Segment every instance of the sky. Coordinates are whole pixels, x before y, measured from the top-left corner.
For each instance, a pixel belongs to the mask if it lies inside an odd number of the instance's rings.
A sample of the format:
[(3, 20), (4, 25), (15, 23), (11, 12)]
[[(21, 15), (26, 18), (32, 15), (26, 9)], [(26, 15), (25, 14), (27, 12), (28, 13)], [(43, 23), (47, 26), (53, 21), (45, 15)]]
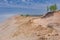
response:
[(60, 0), (0, 0), (0, 22), (14, 15), (21, 14), (25, 14), (34, 15), (38, 15), (47, 13), (47, 9), (46, 11), (47, 6), (48, 6), (52, 5), (57, 4), (58, 10), (60, 9)]

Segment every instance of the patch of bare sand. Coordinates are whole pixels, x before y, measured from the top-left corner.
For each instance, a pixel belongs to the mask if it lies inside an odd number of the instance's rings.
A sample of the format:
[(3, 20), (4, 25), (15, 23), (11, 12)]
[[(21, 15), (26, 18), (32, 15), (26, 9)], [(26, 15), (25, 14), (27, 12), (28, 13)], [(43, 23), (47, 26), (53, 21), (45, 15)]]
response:
[[(34, 17), (36, 16), (32, 17), (34, 16), (18, 16), (20, 15), (12, 17), (7, 20), (7, 21), (0, 25), (0, 40), (60, 40), (60, 11), (56, 12), (54, 12), (53, 16), (50, 16), (46, 18), (42, 17), (44, 18), (38, 17)], [(46, 16), (48, 16), (47, 14)], [(52, 14), (51, 13), (51, 15), (52, 15)]]

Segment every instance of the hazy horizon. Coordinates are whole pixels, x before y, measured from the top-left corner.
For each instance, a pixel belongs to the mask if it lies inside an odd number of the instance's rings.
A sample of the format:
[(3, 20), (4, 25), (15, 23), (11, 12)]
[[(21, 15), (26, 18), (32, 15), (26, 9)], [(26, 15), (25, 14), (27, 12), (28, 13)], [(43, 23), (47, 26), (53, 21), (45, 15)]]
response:
[(0, 21), (7, 19), (7, 18), (17, 14), (25, 14), (38, 15), (46, 13), (48, 11), (46, 10), (47, 6), (49, 6), (55, 4), (57, 5), (59, 11), (60, 9), (60, 0), (56, 1), (58, 0), (0, 0)]

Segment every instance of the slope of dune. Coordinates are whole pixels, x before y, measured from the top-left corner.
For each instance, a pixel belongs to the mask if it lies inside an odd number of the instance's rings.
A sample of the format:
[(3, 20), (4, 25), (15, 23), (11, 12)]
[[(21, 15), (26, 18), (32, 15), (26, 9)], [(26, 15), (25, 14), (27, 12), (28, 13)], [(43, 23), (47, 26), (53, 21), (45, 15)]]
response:
[(38, 17), (34, 16), (19, 16), (19, 15), (11, 17), (12, 18), (7, 19), (4, 23), (0, 24), (0, 40), (60, 40), (60, 11), (55, 11), (57, 12), (50, 12), (47, 14), (41, 17), (37, 16)]

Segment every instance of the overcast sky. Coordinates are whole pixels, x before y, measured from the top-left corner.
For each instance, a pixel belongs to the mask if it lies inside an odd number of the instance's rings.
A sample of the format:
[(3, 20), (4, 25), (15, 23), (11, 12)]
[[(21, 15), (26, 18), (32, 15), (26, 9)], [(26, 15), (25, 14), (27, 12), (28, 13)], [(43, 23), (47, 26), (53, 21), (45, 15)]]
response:
[(43, 14), (47, 12), (46, 10), (47, 6), (54, 5), (52, 4), (57, 4), (58, 8), (59, 11), (60, 7), (60, 0), (0, 0), (0, 21), (5, 20), (7, 18), (12, 16), (16, 14), (24, 14), (37, 15)]

